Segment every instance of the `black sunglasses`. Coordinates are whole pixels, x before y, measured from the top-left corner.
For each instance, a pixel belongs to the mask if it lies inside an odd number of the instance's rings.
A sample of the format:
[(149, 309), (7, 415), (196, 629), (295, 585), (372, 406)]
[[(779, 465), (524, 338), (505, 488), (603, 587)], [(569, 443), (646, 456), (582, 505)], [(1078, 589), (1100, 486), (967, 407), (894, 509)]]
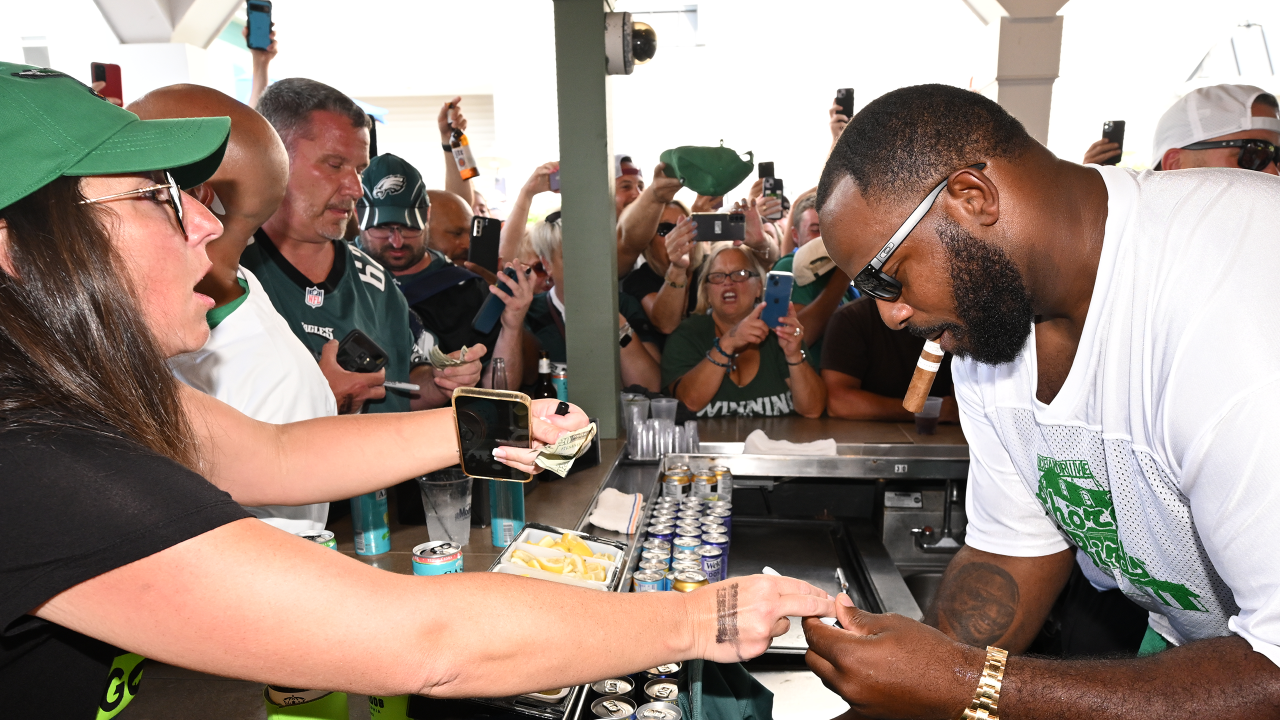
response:
[(1280, 148), (1268, 141), (1259, 139), (1238, 139), (1223, 141), (1210, 141), (1195, 143), (1181, 148), (1188, 150), (1203, 150), (1236, 147), (1240, 148), (1237, 162), (1239, 167), (1246, 170), (1261, 171), (1274, 162), (1280, 162)]
[(668, 233), (675, 229), (676, 225), (675, 223), (665, 222), (660, 222), (657, 227), (657, 235), (665, 237)]
[[(854, 277), (853, 284), (862, 292), (876, 298), (889, 301), (896, 300), (901, 294), (902, 286), (896, 279), (881, 270), (887, 261), (928, 212), (949, 180), (949, 176), (937, 185), (915, 209), (872, 260)], [(978, 163), (968, 166), (979, 170), (985, 169), (985, 163)]]

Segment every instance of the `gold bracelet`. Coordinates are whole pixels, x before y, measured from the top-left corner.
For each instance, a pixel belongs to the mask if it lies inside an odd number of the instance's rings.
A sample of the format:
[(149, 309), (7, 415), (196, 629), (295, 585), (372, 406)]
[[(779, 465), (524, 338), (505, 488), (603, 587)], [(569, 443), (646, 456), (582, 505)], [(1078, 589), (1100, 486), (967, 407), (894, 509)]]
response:
[(961, 720), (998, 720), (998, 704), (1008, 652), (999, 648), (988, 646), (986, 660), (978, 686), (970, 706), (964, 710), (960, 716)]

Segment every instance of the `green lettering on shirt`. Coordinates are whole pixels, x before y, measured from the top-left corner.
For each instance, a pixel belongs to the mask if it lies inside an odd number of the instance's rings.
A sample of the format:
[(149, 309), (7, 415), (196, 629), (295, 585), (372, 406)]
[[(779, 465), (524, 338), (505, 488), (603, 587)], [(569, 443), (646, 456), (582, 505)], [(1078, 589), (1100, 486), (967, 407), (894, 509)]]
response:
[(136, 695), (139, 687), (144, 667), (145, 658), (135, 653), (124, 653), (115, 658), (109, 673), (105, 690), (95, 720), (110, 720), (118, 715), (131, 701)]
[(1039, 482), (1037, 498), (1075, 545), (1084, 551), (1101, 570), (1120, 571), (1135, 587), (1144, 588), (1163, 605), (1190, 611), (1207, 612), (1198, 595), (1182, 584), (1158, 579), (1151, 575), (1144, 560), (1126, 553), (1119, 540), (1111, 492), (1090, 487), (1096, 479), (1085, 460), (1063, 460), (1037, 455)]

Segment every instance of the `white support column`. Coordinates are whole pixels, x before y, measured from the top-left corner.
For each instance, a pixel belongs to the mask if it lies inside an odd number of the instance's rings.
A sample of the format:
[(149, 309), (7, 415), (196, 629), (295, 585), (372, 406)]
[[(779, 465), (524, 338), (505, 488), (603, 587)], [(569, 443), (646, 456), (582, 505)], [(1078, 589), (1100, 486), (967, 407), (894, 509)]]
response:
[(1030, 135), (1043, 144), (1047, 144), (1053, 84), (1059, 72), (1063, 18), (1056, 13), (1068, 0), (998, 0), (1010, 15), (1001, 18), (997, 75), (999, 104), (1023, 123)]

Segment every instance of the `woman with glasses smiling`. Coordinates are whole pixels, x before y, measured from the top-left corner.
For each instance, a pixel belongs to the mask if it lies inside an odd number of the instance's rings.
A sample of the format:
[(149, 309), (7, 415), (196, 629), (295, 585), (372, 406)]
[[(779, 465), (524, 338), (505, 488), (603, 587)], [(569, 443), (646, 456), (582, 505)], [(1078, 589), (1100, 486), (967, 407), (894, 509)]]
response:
[(713, 249), (698, 287), (698, 303), (695, 314), (685, 319), (668, 339), (663, 357), (663, 386), (699, 417), (734, 415), (778, 416), (796, 413), (809, 417), (819, 417), (825, 408), (826, 390), (821, 378), (806, 359), (804, 329), (796, 317), (794, 304), (777, 328), (770, 329), (761, 319), (764, 272), (749, 248), (724, 244)]

